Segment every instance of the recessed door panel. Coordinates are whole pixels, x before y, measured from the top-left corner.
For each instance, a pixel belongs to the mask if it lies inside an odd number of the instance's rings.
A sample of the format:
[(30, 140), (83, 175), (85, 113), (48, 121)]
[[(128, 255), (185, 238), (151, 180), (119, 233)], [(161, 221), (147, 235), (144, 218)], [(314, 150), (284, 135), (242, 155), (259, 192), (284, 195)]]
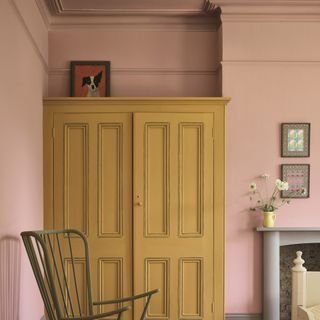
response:
[(203, 123), (180, 123), (179, 126), (179, 180), (179, 232), (180, 236), (187, 237), (201, 236), (203, 231), (203, 186), (203, 163), (204, 159), (203, 146)]
[(122, 124), (107, 124), (98, 124), (98, 199), (99, 221), (99, 236), (104, 237), (121, 237), (122, 233), (123, 211), (123, 205), (122, 201), (123, 191), (123, 140), (123, 128)]
[(180, 319), (202, 319), (203, 301), (203, 259), (201, 258), (181, 258), (179, 262), (179, 287), (180, 291), (179, 296), (179, 315)]
[[(71, 259), (65, 259), (64, 264), (65, 262), (66, 277), (68, 285), (68, 289), (69, 287), (71, 291), (67, 291), (64, 287), (65, 292), (64, 294), (70, 298), (66, 299), (67, 303), (67, 308), (69, 316), (73, 314), (76, 316), (80, 316), (80, 312), (88, 312), (87, 306), (86, 284), (86, 273), (85, 260), (82, 258), (75, 258), (73, 265)], [(74, 275), (77, 280), (76, 287), (74, 284)], [(82, 307), (79, 310), (79, 304)]]
[[(101, 301), (112, 300), (123, 297), (123, 258), (111, 258), (100, 258), (99, 261), (98, 283), (99, 285), (99, 300)], [(99, 312), (107, 312), (121, 307), (121, 304), (109, 304), (101, 307)]]
[(151, 319), (168, 319), (169, 317), (170, 300), (168, 283), (170, 278), (170, 259), (162, 257), (160, 258), (145, 258), (145, 264), (146, 286), (147, 290), (151, 290), (155, 288), (161, 289), (159, 290), (161, 291), (152, 298), (152, 303), (149, 308), (147, 313), (147, 317)]
[(63, 142), (64, 147), (63, 154), (64, 155), (63, 162), (64, 171), (63, 188), (64, 192), (63, 207), (64, 224), (63, 228), (67, 229), (71, 226), (87, 234), (88, 234), (88, 157), (88, 125), (80, 123), (64, 123)]
[(145, 178), (145, 197), (144, 210), (146, 225), (145, 235), (148, 237), (156, 237), (167, 236), (169, 232), (168, 220), (169, 212), (169, 199), (170, 189), (168, 188), (169, 174), (169, 137), (170, 139), (169, 125), (165, 123), (156, 123), (158, 124), (147, 123), (145, 126), (144, 146), (146, 163), (144, 176)]

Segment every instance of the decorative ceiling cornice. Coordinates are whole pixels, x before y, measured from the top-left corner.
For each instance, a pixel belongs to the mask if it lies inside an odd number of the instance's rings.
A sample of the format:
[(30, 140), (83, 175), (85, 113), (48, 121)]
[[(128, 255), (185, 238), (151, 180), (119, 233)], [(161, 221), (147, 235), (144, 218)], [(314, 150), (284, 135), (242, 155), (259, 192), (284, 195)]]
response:
[[(214, 31), (218, 29), (220, 25), (220, 8), (216, 7), (212, 0), (191, 0), (184, 6), (182, 0), (177, 0), (178, 5), (174, 6), (174, 0), (167, 1), (168, 7), (142, 8), (136, 9), (133, 7), (125, 9), (108, 7), (96, 9), (67, 9), (63, 4), (65, 0), (36, 0), (38, 6), (44, 21), (49, 29), (75, 28), (92, 27), (96, 28), (123, 29), (147, 30), (154, 31), (160, 30), (199, 31)], [(193, 3), (192, 8), (189, 3)]]
[(259, 21), (261, 22), (266, 21), (275, 21), (288, 22), (292, 21), (296, 22), (315, 21), (320, 21), (320, 0), (242, 0), (217, 0), (215, 2), (217, 6), (221, 7), (222, 13), (222, 21)]
[[(217, 30), (220, 25), (220, 14), (222, 10), (222, 20), (225, 22), (236, 22), (240, 21), (257, 22), (320, 22), (320, 0), (192, 0), (186, 1), (184, 6), (182, 0), (172, 0), (166, 2), (167, 6), (142, 8), (137, 9), (133, 6), (129, 6), (120, 8), (120, 0), (113, 7), (107, 6), (94, 9), (83, 9), (76, 9), (78, 1), (72, 1), (73, 5), (66, 8), (64, 4), (67, 0), (36, 0), (37, 4), (45, 22), (49, 29), (60, 28), (97, 27), (104, 27), (118, 29), (125, 29), (130, 28), (148, 30), (172, 30), (195, 31), (208, 31)], [(91, 4), (93, 0), (85, 2)], [(140, 4), (146, 0), (139, 0)], [(136, 5), (138, 0), (134, 0)]]
[(133, 15), (179, 15), (181, 16), (196, 15), (213, 12), (215, 8), (215, 6), (211, 0), (188, 0), (190, 1), (174, 0), (161, 1), (139, 0), (132, 1), (124, 0), (118, 0), (118, 2), (105, 0), (104, 2), (98, 0), (82, 1), (58, 0), (44, 0), (50, 8), (53, 15), (62, 16), (70, 16), (79, 15), (92, 16)]

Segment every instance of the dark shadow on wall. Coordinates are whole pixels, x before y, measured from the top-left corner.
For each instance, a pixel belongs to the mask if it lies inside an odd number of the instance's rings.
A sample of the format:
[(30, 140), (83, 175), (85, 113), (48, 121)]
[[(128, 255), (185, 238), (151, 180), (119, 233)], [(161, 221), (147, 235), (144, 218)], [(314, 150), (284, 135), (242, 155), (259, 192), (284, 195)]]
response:
[(5, 236), (0, 239), (0, 320), (19, 320), (19, 308), (20, 286), (20, 276), (21, 254), (21, 250), (20, 239), (16, 237), (12, 236)]

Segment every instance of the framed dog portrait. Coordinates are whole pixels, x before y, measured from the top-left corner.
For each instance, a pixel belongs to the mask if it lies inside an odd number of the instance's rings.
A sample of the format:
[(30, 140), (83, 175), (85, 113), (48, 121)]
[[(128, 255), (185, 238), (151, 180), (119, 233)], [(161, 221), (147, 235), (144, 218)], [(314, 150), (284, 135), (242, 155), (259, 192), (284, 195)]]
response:
[(281, 157), (310, 157), (310, 123), (281, 123)]
[(281, 192), (281, 198), (310, 198), (310, 164), (282, 164), (281, 167), (282, 181), (288, 181), (289, 189)]
[(71, 95), (73, 97), (105, 97), (110, 96), (110, 61), (71, 61), (71, 76), (70, 74), (71, 83), (70, 81)]

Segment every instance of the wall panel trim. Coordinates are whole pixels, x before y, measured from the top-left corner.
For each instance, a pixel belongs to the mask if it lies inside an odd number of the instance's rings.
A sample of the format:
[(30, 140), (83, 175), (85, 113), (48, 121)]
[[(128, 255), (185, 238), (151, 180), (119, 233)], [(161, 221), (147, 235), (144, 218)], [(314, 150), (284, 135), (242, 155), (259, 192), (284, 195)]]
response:
[(297, 23), (302, 22), (319, 22), (320, 11), (318, 1), (310, 0), (301, 1), (297, 0), (223, 0), (219, 0), (217, 4), (221, 7), (222, 13), (222, 21), (225, 22), (295, 22)]
[[(214, 75), (218, 75), (220, 68), (220, 64), (213, 69), (209, 70), (194, 70), (186, 69), (164, 68), (112, 68), (112, 73), (117, 75), (118, 74), (126, 74), (133, 75), (131, 74), (146, 75), (162, 75), (160, 74), (167, 75), (207, 75), (209, 76)], [(60, 76), (69, 75), (70, 68), (64, 68), (54, 67), (49, 69), (49, 76)]]
[(272, 65), (270, 64), (279, 65), (290, 65), (288, 66), (297, 65), (309, 65), (320, 66), (320, 60), (249, 60), (244, 59), (240, 60), (226, 60), (221, 62), (221, 63), (223, 67), (247, 65)]

